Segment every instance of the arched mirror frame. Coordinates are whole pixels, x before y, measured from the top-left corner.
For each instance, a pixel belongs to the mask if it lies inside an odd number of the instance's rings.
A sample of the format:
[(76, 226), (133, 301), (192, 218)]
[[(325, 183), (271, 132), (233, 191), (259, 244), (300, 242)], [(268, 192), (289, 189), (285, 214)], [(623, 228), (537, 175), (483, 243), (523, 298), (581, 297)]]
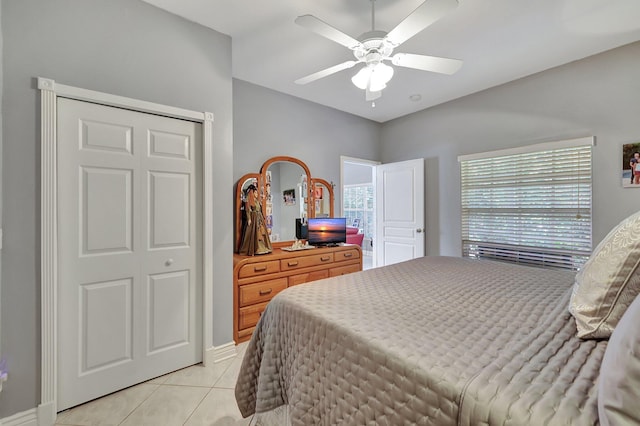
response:
[[(298, 165), (305, 171), (307, 184), (305, 192), (306, 196), (299, 202), (304, 202), (307, 206), (306, 210), (308, 217), (314, 217), (314, 202), (309, 202), (313, 193), (312, 188), (310, 171), (307, 165), (302, 161), (296, 158), (288, 156), (277, 156), (269, 159), (263, 164), (260, 171), (261, 181), (261, 195), (266, 193), (264, 186), (267, 180), (267, 172), (270, 166), (278, 162), (290, 162)], [(272, 245), (275, 247), (285, 246), (290, 245), (290, 241), (272, 241)], [(263, 198), (262, 206), (263, 214), (266, 217), (267, 216), (266, 205)]]
[[(330, 217), (334, 217), (334, 198), (333, 185), (327, 181), (320, 178), (312, 178), (308, 166), (302, 161), (296, 158), (288, 156), (277, 156), (269, 159), (261, 166), (260, 173), (249, 173), (242, 176), (237, 182), (235, 199), (236, 205), (235, 211), (236, 215), (235, 223), (236, 225), (235, 245), (234, 250), (236, 253), (241, 243), (242, 231), (243, 187), (248, 180), (256, 180), (259, 192), (260, 190), (261, 203), (263, 214), (266, 218), (266, 191), (265, 187), (267, 171), (271, 165), (277, 162), (291, 162), (300, 166), (304, 171), (307, 181), (306, 196), (304, 201), (307, 205), (307, 213), (308, 217), (315, 217), (315, 193), (314, 189), (317, 184), (321, 184), (326, 188), (330, 202), (329, 213)], [(290, 245), (291, 241), (272, 242), (273, 247), (282, 247)]]
[(236, 204), (235, 215), (235, 230), (236, 228), (234, 247), (234, 252), (238, 251), (240, 247), (242, 236), (242, 217), (244, 205), (244, 191), (246, 183), (251, 180), (256, 182), (258, 189), (262, 188), (261, 175), (258, 173), (250, 173), (242, 176), (237, 183), (235, 200)]
[[(312, 188), (315, 188), (318, 184), (326, 188), (327, 194), (329, 198), (329, 217), (334, 217), (334, 199), (333, 184), (328, 182), (324, 179), (318, 178), (312, 178), (311, 180), (312, 184)], [(314, 206), (314, 218), (316, 214), (315, 208), (316, 204), (315, 196), (315, 192), (314, 190), (311, 199)]]

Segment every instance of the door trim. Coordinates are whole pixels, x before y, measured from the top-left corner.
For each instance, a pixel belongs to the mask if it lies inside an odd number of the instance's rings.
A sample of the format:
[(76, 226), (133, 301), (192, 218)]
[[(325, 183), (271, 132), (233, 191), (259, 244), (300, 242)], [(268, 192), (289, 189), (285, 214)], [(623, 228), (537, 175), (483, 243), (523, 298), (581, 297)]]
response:
[[(345, 163), (352, 163), (360, 165), (372, 166), (372, 182), (374, 194), (374, 202), (373, 206), (374, 214), (374, 229), (373, 241), (377, 240), (375, 233), (377, 231), (376, 202), (377, 204), (376, 195), (376, 167), (382, 163), (378, 161), (369, 160), (352, 157), (341, 155), (340, 160), (340, 215), (344, 218), (344, 188), (345, 184), (344, 180), (345, 168)], [(371, 267), (376, 267), (376, 248), (374, 243), (371, 251), (372, 262)]]
[(41, 401), (38, 407), (38, 416), (40, 424), (54, 424), (57, 413), (57, 286), (58, 282), (57, 187), (57, 98), (61, 97), (90, 102), (201, 123), (203, 127), (202, 135), (203, 171), (202, 175), (203, 207), (203, 291), (202, 330), (203, 362), (207, 363), (207, 352), (213, 349), (213, 311), (212, 290), (213, 268), (212, 258), (213, 248), (213, 201), (213, 171), (212, 166), (213, 112), (197, 112), (60, 84), (51, 79), (39, 77), (37, 86), (41, 93)]

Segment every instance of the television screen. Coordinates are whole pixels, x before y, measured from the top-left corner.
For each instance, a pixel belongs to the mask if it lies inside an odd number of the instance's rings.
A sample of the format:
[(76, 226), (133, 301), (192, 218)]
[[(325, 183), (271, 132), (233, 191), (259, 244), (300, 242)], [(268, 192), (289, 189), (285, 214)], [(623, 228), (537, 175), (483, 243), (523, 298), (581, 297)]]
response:
[(313, 246), (322, 245), (335, 245), (346, 242), (346, 218), (311, 218), (307, 220), (308, 224), (308, 243)]

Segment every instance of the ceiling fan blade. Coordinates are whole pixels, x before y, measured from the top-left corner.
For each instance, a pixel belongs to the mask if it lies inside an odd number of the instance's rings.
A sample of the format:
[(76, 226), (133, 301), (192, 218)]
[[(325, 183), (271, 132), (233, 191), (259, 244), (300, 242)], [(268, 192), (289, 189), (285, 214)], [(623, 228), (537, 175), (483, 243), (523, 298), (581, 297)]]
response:
[(353, 50), (361, 44), (359, 41), (337, 29), (312, 15), (303, 15), (295, 18), (295, 23), (346, 47)]
[(385, 39), (391, 43), (395, 47), (401, 44), (429, 26), (441, 18), (451, 10), (455, 9), (458, 4), (458, 0), (426, 0), (392, 30), (388, 33)]
[(456, 59), (445, 58), (432, 56), (411, 54), (407, 53), (398, 53), (392, 57), (392, 64), (399, 66), (451, 75), (458, 71), (462, 65), (463, 61)]
[(342, 63), (328, 68), (314, 73), (307, 76), (301, 78), (295, 81), (296, 84), (303, 85), (346, 69), (353, 67), (358, 61), (347, 61)]

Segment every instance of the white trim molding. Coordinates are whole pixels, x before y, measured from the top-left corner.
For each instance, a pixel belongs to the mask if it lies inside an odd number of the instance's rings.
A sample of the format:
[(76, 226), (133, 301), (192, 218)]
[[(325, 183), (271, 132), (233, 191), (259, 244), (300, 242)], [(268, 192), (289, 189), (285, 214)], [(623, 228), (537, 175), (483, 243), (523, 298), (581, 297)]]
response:
[(512, 155), (523, 154), (547, 150), (585, 146), (595, 146), (595, 137), (593, 136), (579, 138), (553, 141), (521, 146), (510, 148), (479, 153), (467, 154), (458, 156), (458, 162), (503, 156)]
[(204, 113), (203, 130), (203, 157), (204, 161), (203, 176), (203, 213), (204, 229), (203, 254), (203, 277), (204, 281), (203, 292), (203, 337), (202, 341), (203, 347), (203, 365), (208, 366), (207, 350), (213, 347), (213, 236), (212, 228), (213, 224), (213, 170), (212, 166), (213, 158), (213, 149), (212, 145), (213, 135), (213, 124), (214, 118), (213, 113), (208, 112)]
[(203, 127), (203, 255), (203, 308), (202, 325), (203, 362), (207, 362), (208, 353), (212, 350), (213, 310), (212, 290), (213, 284), (213, 235), (212, 230), (213, 222), (212, 151), (214, 114), (209, 112), (197, 112), (149, 102), (58, 84), (52, 79), (38, 78), (38, 88), (41, 93), (41, 403), (37, 409), (37, 425), (48, 426), (55, 424), (57, 409), (57, 289), (58, 282), (57, 235), (57, 133), (56, 129), (57, 117), (56, 103), (58, 97), (85, 101), (201, 123)]
[(211, 365), (222, 361), (228, 359), (235, 357), (237, 353), (235, 342), (234, 341), (215, 347), (211, 347), (206, 353), (206, 361)]
[(0, 426), (37, 426), (41, 425), (37, 416), (36, 408), (30, 410), (18, 413), (6, 418), (0, 419)]
[(41, 92), (41, 406), (49, 407), (47, 419), (42, 419), (42, 425), (54, 424), (56, 416), (57, 366), (57, 264), (57, 148), (56, 127), (57, 121), (55, 81), (47, 79), (38, 79), (38, 87)]

